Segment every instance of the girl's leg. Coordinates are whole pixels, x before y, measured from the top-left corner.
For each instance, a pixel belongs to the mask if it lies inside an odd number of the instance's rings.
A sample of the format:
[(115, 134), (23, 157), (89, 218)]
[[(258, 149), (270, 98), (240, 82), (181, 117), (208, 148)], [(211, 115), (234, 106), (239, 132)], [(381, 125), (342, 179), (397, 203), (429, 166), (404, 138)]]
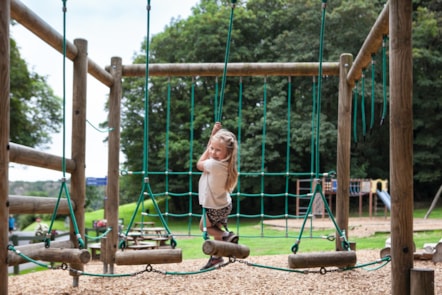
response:
[[(213, 236), (215, 240), (222, 240), (224, 232), (224, 231), (220, 229), (220, 227), (216, 225), (214, 227), (207, 216), (206, 217), (205, 216), (206, 220), (207, 233), (211, 236)], [(204, 226), (203, 220), (204, 216), (203, 216), (200, 221), (200, 230), (203, 231), (203, 224)]]

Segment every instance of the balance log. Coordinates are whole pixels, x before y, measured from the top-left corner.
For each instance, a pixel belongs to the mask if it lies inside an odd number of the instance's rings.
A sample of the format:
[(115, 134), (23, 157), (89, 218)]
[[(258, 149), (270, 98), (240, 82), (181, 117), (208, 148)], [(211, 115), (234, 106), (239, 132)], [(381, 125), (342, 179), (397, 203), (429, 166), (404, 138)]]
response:
[[(34, 260), (40, 260), (48, 262), (76, 263), (86, 264), (91, 260), (91, 256), (88, 250), (84, 249), (80, 250), (75, 248), (37, 248), (27, 253), (23, 251), (22, 253), (27, 256)], [(8, 253), (8, 263), (10, 266), (15, 265), (29, 261), (14, 253)]]
[[(35, 260), (41, 251), (45, 249), (45, 243), (36, 243), (32, 244), (13, 247), (17, 250), (21, 252), (25, 255)], [(23, 258), (11, 250), (8, 253), (8, 265), (13, 266), (28, 262), (30, 262), (27, 259)], [(64, 241), (55, 241), (51, 242), (51, 248), (59, 248), (71, 249), (75, 246), (71, 241), (68, 240)]]
[(357, 260), (356, 257), (356, 252), (352, 251), (337, 251), (333, 252), (308, 253), (304, 254), (290, 254), (288, 261), (290, 268), (304, 268), (325, 267), (330, 266), (343, 267), (347, 267), (354, 266)]
[(130, 265), (153, 264), (178, 263), (182, 262), (182, 249), (156, 249), (154, 250), (142, 250), (132, 251), (128, 250), (124, 251), (117, 251), (115, 254), (115, 263), (118, 265)]
[(247, 246), (233, 243), (214, 240), (206, 240), (203, 244), (202, 248), (203, 252), (207, 255), (220, 256), (229, 257), (233, 257), (242, 259), (248, 257), (250, 253), (250, 249)]

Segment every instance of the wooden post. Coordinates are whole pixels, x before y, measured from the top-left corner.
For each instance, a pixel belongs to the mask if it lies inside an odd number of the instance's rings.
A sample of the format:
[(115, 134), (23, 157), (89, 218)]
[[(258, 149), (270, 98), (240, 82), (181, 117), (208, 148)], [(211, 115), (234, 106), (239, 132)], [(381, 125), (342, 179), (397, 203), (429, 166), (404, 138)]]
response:
[(119, 208), (119, 173), (120, 163), (119, 159), (120, 149), (120, 120), (122, 89), (122, 59), (119, 57), (113, 57), (111, 60), (111, 73), (114, 78), (114, 82), (110, 89), (109, 102), (109, 114), (108, 118), (109, 126), (112, 130), (109, 135), (108, 167), (107, 200), (105, 206), (105, 214), (108, 224), (112, 229), (107, 236), (106, 241), (106, 253), (104, 263), (109, 265), (109, 273), (113, 273), (113, 264), (115, 260), (115, 254), (118, 248), (119, 236), (118, 212)]
[[(86, 194), (85, 177), (86, 123), (86, 107), (87, 85), (87, 67), (88, 63), (87, 54), (87, 41), (83, 39), (76, 39), (74, 43), (78, 49), (78, 53), (73, 64), (73, 96), (72, 119), (72, 145), (72, 159), (76, 164), (76, 168), (71, 175), (71, 181), (70, 190), (72, 200), (77, 204), (75, 212), (75, 217), (81, 237), (84, 237), (85, 228), (84, 213), (85, 198)], [(70, 240), (78, 245), (76, 236), (73, 227), (71, 218), (70, 235)], [(79, 275), (72, 272), (70, 273), (73, 277), (73, 287), (78, 287)], [(72, 263), (71, 267), (77, 270), (84, 270), (83, 264), (77, 263)]]
[(389, 19), (390, 45), (389, 43), (390, 61), (389, 71), (390, 75), (390, 177), (391, 211), (391, 221), (392, 295), (410, 294), (410, 271), (413, 267), (413, 129), (412, 96), (413, 77), (412, 42), (412, 0), (390, 0)]
[(8, 233), (9, 235), (8, 226), (9, 209), (8, 200), (9, 188), (8, 184), (9, 178), (9, 152), (10, 114), (10, 47), (9, 39), (10, 13), (10, 0), (0, 1), (0, 246), (2, 250), (0, 252), (0, 294), (8, 294), (8, 268), (7, 259)]
[[(352, 125), (351, 121), (352, 111), (352, 86), (347, 83), (347, 74), (352, 65), (353, 59), (352, 54), (342, 54), (340, 58), (340, 71), (338, 109), (338, 125), (337, 148), (337, 180), (336, 203), (336, 220), (338, 225), (341, 230), (345, 230), (346, 235), (348, 235), (349, 202), (350, 170), (351, 131)], [(336, 250), (343, 250), (340, 239), (336, 239)], [(335, 236), (339, 237), (338, 232)]]
[(416, 268), (412, 268), (410, 275), (410, 283), (411, 295), (430, 295), (435, 294), (434, 285), (434, 270), (432, 269)]

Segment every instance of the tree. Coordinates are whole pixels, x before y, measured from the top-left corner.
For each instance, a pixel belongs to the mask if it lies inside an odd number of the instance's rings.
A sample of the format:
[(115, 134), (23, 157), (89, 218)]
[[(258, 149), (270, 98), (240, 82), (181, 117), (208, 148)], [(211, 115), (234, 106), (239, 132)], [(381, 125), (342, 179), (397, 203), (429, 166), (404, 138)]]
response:
[(26, 63), (21, 57), (15, 40), (10, 39), (10, 91), (11, 95), (10, 104), (10, 141), (31, 147), (44, 147), (51, 142), (51, 134), (59, 131), (61, 124), (61, 99), (55, 96), (52, 89), (47, 85), (46, 78), (35, 73), (29, 72)]
[[(162, 78), (150, 77), (147, 113), (144, 112), (144, 78), (129, 78), (124, 81), (122, 132), (122, 148), (128, 159), (123, 165), (125, 169), (139, 171), (143, 169), (143, 155), (148, 155), (148, 171), (184, 172), (169, 180), (172, 175), (150, 173), (150, 182), (156, 192), (178, 192), (187, 197), (190, 190), (197, 187), (198, 175), (185, 172), (195, 170), (195, 162), (205, 147), (218, 106), (218, 97), (221, 81), (208, 77), (195, 77), (191, 79), (180, 77)], [(286, 78), (243, 77), (242, 100), (239, 108), (240, 85), (237, 78), (227, 77), (225, 99), (222, 108), (222, 125), (240, 135), (241, 147), (240, 170), (258, 172), (255, 176), (241, 177), (241, 192), (259, 193), (263, 186), (265, 192), (283, 191), (285, 183), (281, 178), (260, 183), (259, 172), (281, 172), (286, 170), (286, 153), (290, 156), (290, 171), (304, 172), (311, 171), (313, 92), (318, 90), (311, 77), (291, 77), (291, 110), (287, 113), (287, 96), (289, 84)], [(238, 4), (235, 14), (230, 51), (230, 62), (317, 62), (319, 55), (319, 30), (321, 22), (320, 2), (312, 0), (249, 0)], [(417, 60), (423, 62), (415, 63), (417, 71), (415, 125), (418, 132), (415, 145), (416, 167), (421, 167), (426, 171), (417, 171), (416, 178), (419, 190), (424, 183), (433, 185), (436, 178), (440, 179), (440, 165), (430, 171), (430, 164), (439, 161), (441, 135), (430, 131), (440, 125), (440, 109), (436, 95), (441, 83), (437, 77), (440, 64), (440, 18), (417, 10), (414, 41)], [(186, 19), (173, 19), (165, 31), (152, 37), (149, 55), (150, 63), (223, 63), (230, 10), (229, 1), (203, 0), (193, 8), (193, 14)], [(381, 51), (373, 57), (376, 62), (375, 73), (371, 76), (371, 68), (364, 69), (366, 79), (358, 81), (359, 107), (364, 97), (367, 121), (371, 118), (371, 99), (374, 103), (374, 125), (361, 137), (361, 109), (357, 110), (357, 133), (360, 140), (352, 146), (352, 177), (388, 178), (389, 149), (388, 116), (382, 127), (378, 125), (384, 102), (382, 82), (383, 72), (381, 68)], [(324, 61), (337, 61), (342, 53), (352, 53), (355, 57), (384, 5), (383, 1), (342, 0), (332, 2), (327, 8), (324, 50)], [(320, 143), (320, 172), (336, 170), (336, 141), (338, 82), (337, 77), (323, 77), (321, 90)], [(124, 194), (131, 195), (130, 200), (138, 198), (142, 182), (140, 177), (133, 176), (123, 179)], [(186, 212), (191, 204), (184, 198), (172, 197), (173, 206)], [(143, 125), (146, 114), (149, 120), (146, 149), (143, 153)], [(140, 54), (135, 58), (134, 63), (145, 63), (145, 46), (143, 42)], [(286, 128), (290, 128), (290, 145), (287, 153)], [(252, 210), (260, 204), (251, 198), (248, 208)], [(437, 8), (436, 2), (421, 4)], [(427, 147), (431, 147), (432, 154), (426, 154)], [(295, 184), (292, 178), (289, 185), (292, 189)], [(242, 111), (239, 125), (238, 109)], [(428, 78), (422, 76), (430, 72)]]

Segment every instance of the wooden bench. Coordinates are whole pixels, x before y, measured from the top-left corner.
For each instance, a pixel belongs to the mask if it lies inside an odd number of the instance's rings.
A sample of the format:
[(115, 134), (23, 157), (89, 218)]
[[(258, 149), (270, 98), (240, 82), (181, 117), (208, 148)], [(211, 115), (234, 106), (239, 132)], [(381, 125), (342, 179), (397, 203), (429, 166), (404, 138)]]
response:
[(137, 244), (128, 245), (128, 249), (136, 250), (149, 249), (156, 249), (157, 247), (157, 245), (155, 243), (141, 242)]
[(99, 260), (100, 258), (101, 248), (101, 244), (99, 243), (93, 243), (88, 246), (91, 252), (91, 258), (94, 260)]

